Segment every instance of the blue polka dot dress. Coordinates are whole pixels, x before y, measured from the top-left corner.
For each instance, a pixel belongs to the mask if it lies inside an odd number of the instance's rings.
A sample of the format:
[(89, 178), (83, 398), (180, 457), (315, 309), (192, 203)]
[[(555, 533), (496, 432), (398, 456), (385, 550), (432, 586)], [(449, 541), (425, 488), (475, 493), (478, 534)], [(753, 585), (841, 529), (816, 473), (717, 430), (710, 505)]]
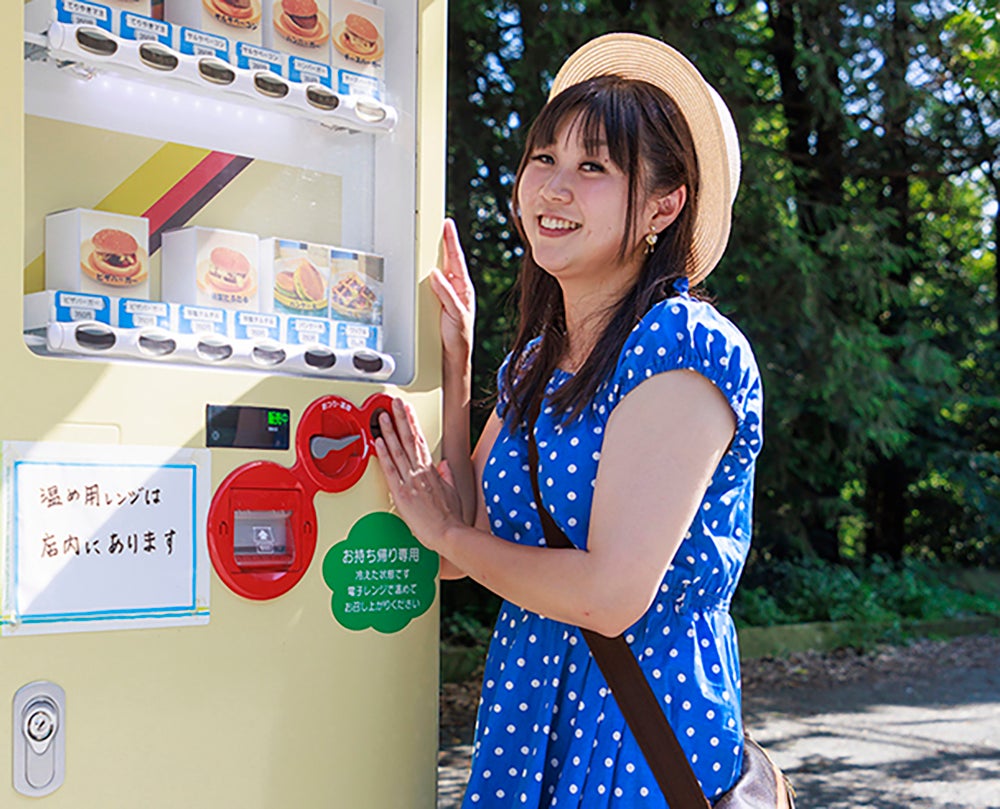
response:
[[(709, 304), (690, 298), (682, 285), (679, 294), (654, 306), (625, 342), (615, 371), (580, 417), (562, 426), (561, 415), (545, 405), (535, 428), (540, 457), (539, 483), (544, 504), (576, 547), (586, 549), (592, 495), (606, 424), (616, 405), (647, 377), (676, 369), (693, 369), (707, 376), (726, 396), (738, 421), (735, 438), (716, 471), (696, 517), (666, 573), (652, 607), (625, 635), (710, 800), (730, 789), (740, 773), (742, 753), (739, 664), (736, 635), (728, 608), (749, 547), (755, 458), (761, 447), (761, 384), (754, 356), (744, 336)], [(587, 809), (667, 806), (644, 759), (578, 629), (504, 601), (487, 657), (471, 775), (462, 807), (549, 807)], [(545, 545), (532, 493), (525, 430), (513, 433), (503, 425), (487, 462), (482, 484), (493, 534), (524, 545)], [(570, 376), (558, 369), (548, 385), (550, 394)], [(504, 416), (508, 401), (502, 373), (498, 413)]]

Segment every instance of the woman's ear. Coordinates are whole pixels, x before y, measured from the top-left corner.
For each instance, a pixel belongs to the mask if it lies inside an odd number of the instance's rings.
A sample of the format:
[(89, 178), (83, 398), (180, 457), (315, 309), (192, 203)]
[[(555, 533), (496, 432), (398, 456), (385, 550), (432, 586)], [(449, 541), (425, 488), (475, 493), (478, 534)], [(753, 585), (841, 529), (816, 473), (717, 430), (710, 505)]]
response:
[(669, 194), (651, 198), (650, 203), (653, 210), (650, 219), (652, 229), (659, 233), (674, 222), (680, 214), (686, 202), (687, 194), (687, 185), (681, 185)]

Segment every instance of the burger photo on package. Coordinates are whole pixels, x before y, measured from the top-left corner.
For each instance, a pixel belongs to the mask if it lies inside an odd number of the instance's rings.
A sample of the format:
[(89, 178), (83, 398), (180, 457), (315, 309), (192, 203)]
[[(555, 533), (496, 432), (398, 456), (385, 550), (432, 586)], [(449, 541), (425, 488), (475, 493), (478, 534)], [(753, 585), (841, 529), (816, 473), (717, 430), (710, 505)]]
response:
[(84, 274), (96, 281), (111, 287), (122, 289), (134, 286), (145, 281), (148, 275), (148, 258), (145, 249), (141, 248), (135, 237), (126, 231), (114, 228), (102, 228), (81, 244), (81, 268)]
[(315, 0), (279, 0), (274, 5), (273, 12), (274, 28), (277, 34), (290, 42), (307, 47), (321, 47), (330, 37), (329, 18), (320, 11)]
[(285, 262), (282, 269), (275, 274), (273, 294), (275, 301), (290, 310), (314, 313), (327, 308), (327, 287), (326, 282), (319, 270), (306, 258), (297, 258)]
[(202, 0), (202, 6), (220, 22), (229, 25), (253, 30), (257, 28), (261, 19), (261, 0)]
[(248, 303), (257, 290), (256, 272), (249, 260), (242, 252), (228, 247), (218, 246), (211, 250), (208, 258), (199, 264), (198, 273), (198, 285), (201, 291), (206, 294), (214, 301), (221, 304), (240, 305)]
[(356, 61), (368, 63), (377, 61), (384, 55), (384, 45), (382, 37), (376, 25), (369, 19), (361, 14), (350, 13), (335, 27), (333, 42), (338, 51), (347, 57)]

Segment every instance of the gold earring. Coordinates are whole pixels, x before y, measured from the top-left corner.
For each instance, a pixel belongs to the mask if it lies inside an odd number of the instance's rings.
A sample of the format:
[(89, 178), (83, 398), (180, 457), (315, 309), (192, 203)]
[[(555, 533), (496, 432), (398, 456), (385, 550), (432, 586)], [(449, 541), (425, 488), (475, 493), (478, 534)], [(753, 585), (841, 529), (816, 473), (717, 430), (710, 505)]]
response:
[(648, 255), (653, 252), (658, 239), (658, 235), (655, 230), (655, 226), (651, 226), (650, 233), (647, 234), (645, 238), (646, 244), (646, 254)]

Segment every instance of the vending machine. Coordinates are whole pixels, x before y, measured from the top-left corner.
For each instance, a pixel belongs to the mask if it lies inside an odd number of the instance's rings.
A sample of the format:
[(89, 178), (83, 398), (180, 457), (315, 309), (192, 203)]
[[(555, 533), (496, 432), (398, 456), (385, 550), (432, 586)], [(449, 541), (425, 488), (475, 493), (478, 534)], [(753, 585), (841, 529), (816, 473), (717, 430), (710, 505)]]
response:
[(0, 60), (5, 114), (0, 117), (0, 363), (5, 377), (0, 405), (0, 502), (0, 718), (0, 807), (271, 809), (278, 807), (434, 807), (437, 751), (437, 557), (420, 546), (393, 512), (373, 451), (378, 415), (394, 395), (412, 403), (433, 445), (440, 433), (440, 369), (435, 303), (423, 280), (435, 262), (443, 210), (446, 0), (27, 0), (0, 5)]

